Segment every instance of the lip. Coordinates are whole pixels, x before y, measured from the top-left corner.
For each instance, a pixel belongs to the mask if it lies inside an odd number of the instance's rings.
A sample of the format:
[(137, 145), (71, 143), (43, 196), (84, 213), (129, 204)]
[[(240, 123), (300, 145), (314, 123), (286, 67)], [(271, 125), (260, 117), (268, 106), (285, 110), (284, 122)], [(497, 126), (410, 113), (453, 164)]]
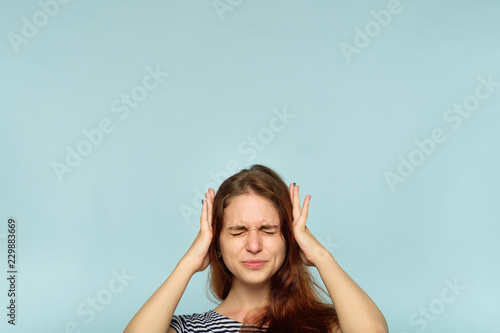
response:
[(266, 264), (266, 261), (258, 260), (246, 260), (248, 261), (243, 261), (242, 264), (246, 267), (252, 269), (256, 269), (260, 268)]

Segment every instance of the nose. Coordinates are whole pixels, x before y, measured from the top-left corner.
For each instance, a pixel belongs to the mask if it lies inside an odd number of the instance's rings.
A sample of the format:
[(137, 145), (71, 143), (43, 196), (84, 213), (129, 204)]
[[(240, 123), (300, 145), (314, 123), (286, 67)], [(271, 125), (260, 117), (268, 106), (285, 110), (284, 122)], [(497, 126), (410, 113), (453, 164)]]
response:
[(253, 230), (249, 230), (247, 237), (246, 249), (248, 252), (255, 253), (262, 251), (262, 239), (258, 229), (254, 229)]

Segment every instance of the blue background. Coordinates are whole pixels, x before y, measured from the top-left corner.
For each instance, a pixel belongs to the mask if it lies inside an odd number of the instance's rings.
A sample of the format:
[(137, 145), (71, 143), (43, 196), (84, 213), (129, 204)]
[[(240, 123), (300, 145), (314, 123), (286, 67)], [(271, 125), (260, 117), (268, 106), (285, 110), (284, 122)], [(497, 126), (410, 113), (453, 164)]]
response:
[[(371, 296), (387, 318), (391, 332), (500, 332), (497, 319), (500, 309), (499, 220), (500, 58), (500, 3), (496, 1), (282, 1), (69, 1), (2, 1), (0, 5), (1, 145), (0, 243), (3, 272), (7, 271), (7, 218), (15, 216), (18, 226), (17, 326), (6, 324), (7, 280), (1, 279), (1, 332), (121, 332), (140, 307), (172, 271), (193, 240), (198, 230), (202, 193), (231, 174), (254, 163), (262, 163), (278, 171), (287, 183), (298, 182), (303, 196), (312, 195), (308, 226), (356, 282)], [(204, 312), (216, 306), (206, 296), (206, 272), (194, 275), (175, 313)], [(460, 116), (452, 106), (466, 103), (472, 111)], [(96, 298), (98, 311), (88, 304)], [(69, 152), (80, 150), (80, 160)], [(436, 128), (441, 134), (431, 139)], [(93, 144), (84, 134), (93, 135)]]

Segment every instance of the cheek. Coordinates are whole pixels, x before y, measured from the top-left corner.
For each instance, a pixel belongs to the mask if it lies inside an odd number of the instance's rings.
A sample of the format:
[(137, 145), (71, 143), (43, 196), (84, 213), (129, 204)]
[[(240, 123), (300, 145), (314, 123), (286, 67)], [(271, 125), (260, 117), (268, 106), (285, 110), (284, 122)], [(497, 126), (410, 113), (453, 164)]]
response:
[(221, 237), (219, 240), (219, 248), (223, 256), (230, 257), (237, 253), (241, 247), (241, 241), (231, 236), (232, 237)]
[(275, 245), (275, 253), (279, 256), (280, 260), (280, 261), (284, 261), (284, 260), (286, 256), (286, 250), (287, 248), (285, 240), (282, 237)]

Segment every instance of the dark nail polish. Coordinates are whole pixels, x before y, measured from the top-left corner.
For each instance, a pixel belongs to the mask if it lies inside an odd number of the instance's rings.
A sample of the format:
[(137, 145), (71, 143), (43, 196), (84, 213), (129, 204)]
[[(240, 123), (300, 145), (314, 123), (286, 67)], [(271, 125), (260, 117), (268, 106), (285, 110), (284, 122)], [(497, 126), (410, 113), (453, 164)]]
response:
[(204, 200), (202, 198), (201, 203), (202, 201), (202, 205), (203, 207)]
[(293, 183), (295, 187), (296, 185), (295, 181), (294, 183)]

